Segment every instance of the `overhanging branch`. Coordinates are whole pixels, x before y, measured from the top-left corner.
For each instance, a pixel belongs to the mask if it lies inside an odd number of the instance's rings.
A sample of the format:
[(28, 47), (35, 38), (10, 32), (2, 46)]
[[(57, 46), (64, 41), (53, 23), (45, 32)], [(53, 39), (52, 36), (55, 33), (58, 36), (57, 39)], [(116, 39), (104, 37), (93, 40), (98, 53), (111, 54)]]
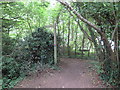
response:
[(86, 23), (92, 27), (100, 33), (100, 28), (97, 27), (93, 24), (83, 17), (82, 18), (81, 14), (77, 13), (77, 11), (72, 8), (67, 2), (64, 2), (60, 0), (56, 0), (59, 2), (63, 5), (70, 9), (80, 20)]

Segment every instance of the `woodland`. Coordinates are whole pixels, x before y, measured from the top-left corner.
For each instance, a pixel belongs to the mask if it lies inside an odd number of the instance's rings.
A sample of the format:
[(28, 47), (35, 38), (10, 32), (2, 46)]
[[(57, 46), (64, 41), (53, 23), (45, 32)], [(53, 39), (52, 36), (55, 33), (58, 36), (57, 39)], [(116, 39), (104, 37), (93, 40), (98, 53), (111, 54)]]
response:
[(46, 67), (51, 68), (57, 69), (62, 58), (68, 58), (84, 60), (88, 60), (93, 62), (95, 64), (91, 64), (96, 68), (96, 71), (101, 79), (106, 83), (111, 85), (113, 87), (120, 87), (120, 45), (120, 2), (69, 2), (61, 0), (52, 1), (48, 0), (43, 0), (33, 1), (28, 0), (21, 2), (4, 2), (0, 1), (0, 19), (1, 23), (0, 36), (0, 49), (1, 53), (0, 58), (1, 62), (0, 63), (1, 72), (0, 81), (1, 88), (5, 89), (6, 88), (14, 88), (15, 85), (34, 72), (40, 71), (40, 70), (44, 71)]

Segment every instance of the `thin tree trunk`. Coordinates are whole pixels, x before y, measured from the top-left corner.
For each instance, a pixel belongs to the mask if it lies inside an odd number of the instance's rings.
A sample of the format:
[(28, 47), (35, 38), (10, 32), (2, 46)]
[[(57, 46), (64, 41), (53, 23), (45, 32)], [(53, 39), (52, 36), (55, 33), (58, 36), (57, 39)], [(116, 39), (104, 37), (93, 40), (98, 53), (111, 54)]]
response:
[(98, 57), (99, 61), (103, 61), (103, 57), (102, 59), (101, 54), (102, 53), (100, 49), (99, 50), (98, 45), (93, 31), (89, 25), (88, 28), (88, 29), (92, 38), (93, 43), (95, 48), (96, 53)]
[(40, 26), (40, 22), (41, 20), (39, 15), (39, 17), (39, 28)]
[(73, 42), (74, 36), (74, 26), (73, 28), (74, 24), (72, 19), (71, 29), (72, 33), (71, 34), (71, 39)]
[(65, 45), (64, 41), (65, 43), (64, 38), (65, 27), (64, 20), (63, 22), (63, 56), (65, 53), (65, 46), (64, 43)]
[(117, 63), (119, 66), (119, 56), (118, 51), (119, 53), (119, 47), (118, 49), (119, 46), (118, 41), (119, 43), (118, 38), (118, 31), (116, 31), (114, 39), (115, 46), (114, 50), (116, 57)]
[(74, 40), (75, 46), (75, 58), (77, 53), (76, 50), (77, 52), (77, 37), (79, 36), (77, 36), (78, 24), (76, 29), (75, 27), (75, 32), (76, 30), (75, 34), (76, 32), (75, 37), (75, 42)]
[(58, 61), (60, 60), (59, 56), (60, 58), (60, 51), (59, 53), (60, 49), (59, 45), (60, 47), (59, 43), (60, 45), (59, 41), (60, 31), (59, 21), (60, 13), (59, 13), (56, 19), (56, 25), (57, 29), (55, 29), (59, 32), (57, 32), (58, 38), (57, 42), (58, 40), (57, 45), (57, 55), (58, 59), (57, 57)]
[(54, 65), (58, 64), (57, 63), (57, 45), (56, 32), (56, 22), (54, 25)]
[(83, 33), (82, 45), (82, 49), (81, 47), (82, 53), (82, 59), (84, 55), (84, 53), (83, 49), (84, 49), (85, 37)]
[(27, 22), (30, 29), (30, 33), (32, 34), (32, 28), (29, 21), (28, 14), (27, 15)]
[(68, 56), (70, 56), (70, 44), (69, 46), (70, 42), (70, 19), (69, 17), (68, 26), (68, 45), (67, 43), (68, 51)]
[(90, 47), (87, 49), (89, 50), (88, 53), (88, 58), (90, 56), (90, 52), (92, 45), (92, 43), (90, 43)]

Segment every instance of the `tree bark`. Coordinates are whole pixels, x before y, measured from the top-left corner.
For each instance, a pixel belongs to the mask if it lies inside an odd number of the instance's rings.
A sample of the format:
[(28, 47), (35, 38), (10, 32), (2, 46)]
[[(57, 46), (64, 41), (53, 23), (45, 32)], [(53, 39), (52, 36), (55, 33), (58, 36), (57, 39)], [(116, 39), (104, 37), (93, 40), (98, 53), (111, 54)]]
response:
[[(98, 57), (99, 62), (100, 61), (104, 61), (103, 60), (102, 52), (98, 46), (95, 35), (93, 31), (89, 25), (88, 28), (88, 29), (92, 38), (93, 43), (95, 48), (96, 53)], [(102, 56), (102, 57), (101, 58), (101, 56)]]
[(70, 56), (70, 44), (69, 46), (70, 40), (70, 19), (69, 17), (68, 26), (68, 45), (67, 43), (68, 51), (68, 56)]
[(82, 59), (84, 55), (84, 50), (83, 52), (85, 40), (85, 35), (83, 33), (82, 45), (82, 49), (81, 47), (82, 53)]
[(32, 34), (32, 28), (29, 21), (28, 14), (27, 15), (27, 22), (30, 29), (30, 33)]
[(83, 28), (80, 24), (79, 21), (80, 20), (76, 21), (77, 22), (80, 29), (87, 38), (91, 41), (92, 41), (92, 39), (88, 34)]
[(76, 29), (75, 27), (75, 32), (76, 30), (75, 34), (76, 32), (75, 37), (75, 42), (74, 40), (75, 46), (75, 56), (76, 58), (77, 50), (77, 34), (78, 24)]
[(65, 53), (65, 46), (64, 43), (65, 45), (64, 41), (65, 43), (64, 39), (65, 27), (64, 20), (63, 23), (63, 56)]
[(71, 39), (73, 42), (74, 36), (74, 24), (72, 19), (71, 29), (72, 33), (71, 34)]
[(60, 49), (60, 46), (59, 48), (60, 44), (59, 41), (60, 31), (59, 20), (60, 16), (60, 12), (59, 12), (57, 17), (56, 20), (56, 25), (57, 27), (56, 31), (57, 31), (58, 38), (57, 42), (58, 40), (57, 45), (57, 55), (58, 59), (57, 57), (58, 61), (60, 60), (59, 56), (60, 58), (60, 51), (59, 53)]
[(56, 33), (56, 22), (54, 25), (54, 65), (58, 64), (57, 63), (57, 46)]

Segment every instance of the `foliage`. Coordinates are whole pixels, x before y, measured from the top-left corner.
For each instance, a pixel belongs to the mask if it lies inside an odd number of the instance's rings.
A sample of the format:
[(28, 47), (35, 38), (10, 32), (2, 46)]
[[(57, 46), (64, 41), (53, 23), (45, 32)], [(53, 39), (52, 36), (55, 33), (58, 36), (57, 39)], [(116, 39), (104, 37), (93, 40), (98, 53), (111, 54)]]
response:
[[(2, 2), (1, 7), (2, 5), (2, 12), (3, 10), (1, 21), (2, 19), (2, 46), (3, 52), (2, 50), (3, 69), (2, 67), (3, 75), (3, 88), (12, 88), (15, 83), (16, 82), (20, 80), (19, 78), (23, 76), (28, 75), (31, 71), (35, 71), (37, 69), (35, 68), (41, 69), (44, 64), (48, 64), (53, 65), (53, 60), (54, 46), (53, 39), (54, 41), (53, 34), (53, 29), (46, 29), (46, 27), (47, 26), (53, 26), (53, 22), (57, 22), (57, 27), (56, 25), (58, 47), (62, 49), (60, 53), (58, 48), (58, 55), (59, 54), (64, 55), (68, 55), (67, 52), (69, 48), (71, 57), (87, 59), (89, 59), (97, 58), (96, 57), (97, 53), (101, 54), (97, 56), (102, 58), (102, 60), (99, 65), (96, 63), (97, 68), (99, 73), (104, 80), (114, 85), (119, 85), (120, 83), (118, 78), (120, 77), (120, 73), (118, 67), (119, 65), (120, 67), (120, 62), (112, 62), (108, 55), (108, 52), (105, 45), (103, 45), (99, 35), (93, 28), (91, 32), (90, 32), (88, 27), (89, 26), (80, 21), (80, 23), (83, 28), (88, 34), (91, 37), (96, 41), (96, 45), (97, 50), (94, 48), (95, 44), (90, 42), (87, 38), (85, 38), (83, 43), (83, 38), (84, 34), (81, 32), (81, 28), (79, 28), (77, 21), (76, 23), (77, 18), (76, 16), (72, 17), (70, 13), (71, 11), (68, 12), (64, 7), (59, 4), (57, 4), (54, 8), (48, 7), (51, 6), (49, 2), (41, 2), (43, 1), (37, 2), (31, 2), (28, 0), (28, 2)], [(100, 3), (88, 3), (86, 2), (82, 3), (78, 2), (73, 2), (75, 3), (72, 3), (73, 8), (88, 20), (96, 25), (101, 28), (102, 32), (106, 35), (108, 40), (111, 40), (116, 24), (116, 23), (120, 17), (119, 7), (119, 3), (106, 3), (108, 2)], [(84, 49), (90, 49), (90, 55), (88, 58), (88, 53), (83, 53), (86, 55), (75, 55), (75, 53), (81, 53), (79, 50), (81, 46)], [(115, 37), (112, 41), (117, 45), (117, 41), (115, 39), (118, 36), (115, 32)], [(114, 53), (116, 53), (118, 49), (114, 49)], [(37, 27), (45, 27), (45, 28), (40, 28)], [(57, 67), (51, 67), (55, 69)], [(68, 35), (68, 31), (69, 33), (69, 38)], [(38, 28), (37, 30), (34, 28)], [(68, 42), (69, 40), (69, 44), (68, 46)]]
[(18, 67), (20, 67), (18, 63), (13, 59), (15, 58), (7, 57), (8, 56), (4, 57), (6, 56), (2, 57), (3, 62), (2, 69), (3, 85), (1, 86), (4, 88), (8, 88), (8, 86), (11, 87), (10, 83), (11, 85), (11, 81), (16, 80), (18, 77), (19, 79), (20, 73), (20, 68)]
[[(34, 71), (36, 67), (41, 65), (33, 63), (31, 49), (30, 51), (31, 46), (28, 50), (29, 44), (30, 43), (34, 43), (32, 42), (35, 40), (31, 41), (30, 40), (33, 37), (29, 34), (31, 34), (33, 29), (37, 27), (44, 26), (45, 26), (46, 20), (45, 16), (46, 8), (48, 7), (49, 3), (47, 2), (42, 2), (44, 3), (38, 2), (26, 2), (28, 3), (20, 2), (2, 2), (2, 5), (1, 3), (3, 13), (2, 18), (0, 18), (2, 21), (2, 55), (3, 55), (2, 59), (3, 65), (2, 63), (3, 84), (3, 88), (9, 88), (13, 87), (15, 83), (18, 79), (19, 82), (19, 78), (25, 76), (23, 75), (27, 75), (32, 71)], [(48, 34), (45, 36), (49, 35), (46, 31), (43, 35)], [(43, 52), (42, 58), (44, 56), (46, 57)], [(50, 48), (51, 52), (52, 52), (53, 48)], [(52, 58), (48, 60), (50, 61), (51, 59), (53, 62), (53, 58)], [(28, 39), (29, 39), (29, 43), (28, 43)], [(47, 45), (46, 48), (48, 48)], [(28, 34), (28, 38), (27, 36)], [(26, 36), (26, 40), (25, 38)], [(51, 39), (53, 39), (52, 37)], [(23, 40), (24, 38), (24, 42)], [(43, 49), (42, 51), (44, 51)], [(40, 70), (40, 67), (39, 68)]]
[[(23, 40), (20, 40), (14, 48), (14, 50), (12, 49), (10, 49), (14, 51), (14, 52), (7, 56), (4, 55), (2, 59), (3, 61), (3, 66), (2, 70), (3, 76), (4, 77), (3, 80), (3, 88), (10, 88), (14, 83), (11, 85), (11, 81), (12, 83), (13, 81), (18, 79), (18, 78), (23, 76), (26, 75), (27, 75), (32, 71), (36, 69), (37, 65), (39, 65), (39, 70), (42, 66), (41, 65), (45, 64), (49, 64), (49, 65), (53, 64), (54, 54), (54, 41), (53, 43), (54, 38), (53, 34), (49, 32), (46, 32), (48, 31), (44, 29), (46, 28), (38, 28), (34, 33), (33, 31), (32, 35), (30, 35), (24, 38), (24, 42)], [(9, 47), (13, 44), (12, 43), (8, 43), (11, 45), (7, 47)], [(9, 42), (5, 40), (4, 40), (4, 42)], [(41, 64), (36, 64), (36, 63), (40, 63)], [(6, 51), (4, 50), (4, 52), (8, 52)], [(8, 41), (8, 38), (7, 39)]]
[(2, 54), (5, 55), (9, 55), (13, 50), (15, 45), (15, 41), (17, 40), (10, 38), (8, 34), (4, 33), (3, 35), (2, 33), (2, 51), (3, 49)]
[(35, 63), (36, 62), (38, 61), (44, 63), (51, 63), (49, 62), (53, 63), (53, 58), (54, 54), (53, 56), (54, 52), (53, 53), (54, 49), (54, 40), (53, 42), (54, 38), (54, 37), (52, 33), (49, 33), (44, 30), (46, 29), (38, 28), (38, 30), (32, 33), (32, 37), (28, 39), (29, 46), (28, 44), (28, 47), (30, 48), (28, 48), (32, 57), (32, 61), (33, 59)]
[[(101, 31), (100, 32), (104, 33), (105, 36), (109, 43), (106, 45), (105, 46), (106, 41), (103, 40), (103, 36), (102, 36), (94, 31), (90, 30), (90, 28), (88, 28), (89, 32), (94, 34), (91, 35), (92, 38), (93, 36), (94, 42), (93, 41), (95, 48), (99, 50), (96, 50), (97, 54), (97, 56), (101, 62), (102, 63), (101, 70), (102, 71), (98, 70), (101, 74), (101, 77), (107, 82), (111, 84), (114, 84), (114, 86), (116, 81), (116, 86), (120, 85), (118, 84), (119, 80), (115, 79), (115, 75), (117, 79), (118, 77), (119, 79), (119, 69), (118, 65), (120, 62), (118, 61), (120, 60), (115, 58), (119, 56), (116, 55), (116, 53), (118, 53), (119, 48), (118, 50), (115, 50), (115, 48), (111, 50), (111, 52), (115, 52), (112, 54), (114, 57), (114, 59), (111, 58), (111, 54), (109, 56), (109, 50), (107, 50), (113, 47), (106, 48), (108, 44), (112, 42), (114, 43), (114, 47), (117, 46), (118, 43), (117, 43), (119, 39), (115, 39), (118, 37), (114, 36), (114, 41), (111, 36), (112, 36), (116, 26), (119, 21), (120, 14), (119, 14), (120, 12), (118, 11), (119, 5), (119, 3), (109, 3), (105, 2), (99, 3), (98, 2), (92, 3), (87, 3), (89, 2), (85, 3), (75, 2), (74, 4), (73, 2), (73, 7), (83, 16), (92, 23), (96, 24), (96, 26), (100, 28)], [(114, 34), (117, 35), (117, 34), (118, 33)], [(98, 42), (97, 40), (98, 38)], [(115, 54), (115, 56), (113, 55)], [(82, 7), (79, 7), (80, 6)], [(117, 61), (119, 62), (116, 62)]]

